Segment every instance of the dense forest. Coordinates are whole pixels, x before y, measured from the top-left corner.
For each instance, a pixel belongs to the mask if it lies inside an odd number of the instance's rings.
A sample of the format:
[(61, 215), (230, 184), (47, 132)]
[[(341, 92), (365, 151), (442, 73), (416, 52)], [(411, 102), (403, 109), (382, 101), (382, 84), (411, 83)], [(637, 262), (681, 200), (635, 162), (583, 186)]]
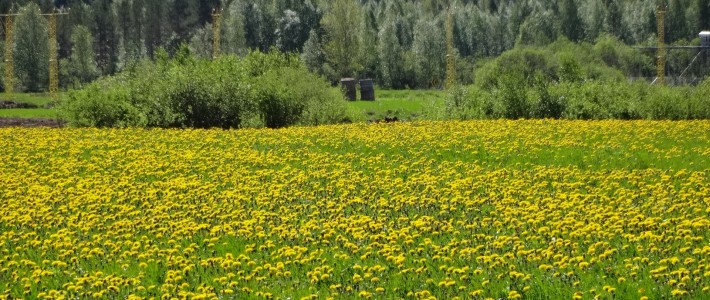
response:
[[(143, 59), (154, 59), (158, 49), (164, 49), (171, 56), (185, 43), (196, 56), (208, 57), (212, 55), (212, 24), (214, 11), (221, 12), (220, 52), (244, 55), (253, 50), (292, 52), (298, 53), (309, 69), (333, 81), (341, 77), (373, 78), (381, 86), (391, 88), (423, 88), (440, 87), (445, 77), (447, 48), (446, 29), (448, 7), (452, 7), (451, 20), (459, 79), (464, 82), (472, 82), (477, 66), (515, 47), (550, 45), (560, 39), (593, 45), (601, 38), (616, 41), (614, 48), (630, 45), (654, 45), (656, 41), (656, 8), (659, 3), (666, 6), (666, 42), (679, 45), (698, 45), (697, 34), (704, 29), (710, 29), (710, 5), (708, 0), (669, 0), (662, 3), (655, 0), (520, 0), (332, 0), (54, 0), (2, 0), (0, 4), (0, 14), (14, 13), (14, 56), (17, 90), (40, 91), (47, 89), (49, 52), (47, 43), (48, 21), (41, 14), (61, 8), (69, 11), (69, 15), (59, 16), (57, 26), (61, 87), (72, 88), (93, 80), (100, 76), (114, 74)], [(653, 77), (653, 51), (635, 50), (634, 55), (646, 56), (645, 64), (625, 75), (638, 77)], [(671, 69), (687, 65), (695, 54), (681, 53), (669, 59)], [(5, 21), (0, 34), (5, 41)], [(1, 43), (0, 52), (9, 46)]]

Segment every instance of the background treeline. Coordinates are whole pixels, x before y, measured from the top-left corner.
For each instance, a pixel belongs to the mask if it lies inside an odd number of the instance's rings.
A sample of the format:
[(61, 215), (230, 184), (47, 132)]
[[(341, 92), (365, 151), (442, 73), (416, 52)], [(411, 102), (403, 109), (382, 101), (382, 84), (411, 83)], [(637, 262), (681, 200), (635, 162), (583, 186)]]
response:
[[(76, 87), (102, 76), (114, 74), (144, 59), (154, 60), (156, 51), (162, 48), (172, 57), (185, 42), (197, 56), (210, 57), (212, 53), (212, 10), (217, 7), (222, 10), (221, 53), (244, 55), (251, 50), (297, 52), (309, 69), (334, 81), (341, 77), (373, 78), (383, 88), (423, 88), (440, 87), (445, 77), (446, 45), (446, 7), (454, 4), (453, 19), (454, 45), (457, 51), (457, 73), (461, 83), (474, 82), (474, 71), (492, 58), (518, 46), (543, 46), (563, 38), (575, 42), (598, 43), (600, 37), (612, 37), (621, 45), (654, 45), (656, 36), (655, 0), (565, 0), (555, 1), (533, 0), (421, 0), (161, 0), (2, 0), (0, 4), (0, 13), (20, 13), (15, 22), (14, 56), (17, 90), (34, 92), (46, 90), (48, 65), (47, 20), (37, 14), (59, 7), (71, 8), (70, 15), (57, 18), (62, 88)], [(697, 33), (703, 29), (710, 29), (710, 8), (708, 0), (667, 0), (666, 40), (677, 45), (698, 44)], [(674, 51), (669, 59), (669, 74), (679, 74), (696, 55), (692, 51)], [(625, 70), (625, 76), (653, 77), (652, 59)], [(629, 57), (654, 57), (654, 52), (635, 50)], [(618, 64), (631, 64), (635, 62), (622, 61)], [(4, 40), (4, 23), (0, 34)]]

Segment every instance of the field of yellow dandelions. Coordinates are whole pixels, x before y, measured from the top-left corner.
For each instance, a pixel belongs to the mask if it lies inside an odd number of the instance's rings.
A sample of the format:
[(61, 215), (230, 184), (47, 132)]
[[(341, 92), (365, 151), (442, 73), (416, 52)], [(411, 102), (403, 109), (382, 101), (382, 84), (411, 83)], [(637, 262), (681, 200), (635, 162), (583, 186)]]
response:
[(476, 121), (472, 122), (424, 122), (370, 125), (364, 124), (276, 130), (0, 129), (0, 298), (51, 299), (271, 299), (373, 298), (378, 299), (613, 299), (710, 298), (710, 122), (598, 121)]

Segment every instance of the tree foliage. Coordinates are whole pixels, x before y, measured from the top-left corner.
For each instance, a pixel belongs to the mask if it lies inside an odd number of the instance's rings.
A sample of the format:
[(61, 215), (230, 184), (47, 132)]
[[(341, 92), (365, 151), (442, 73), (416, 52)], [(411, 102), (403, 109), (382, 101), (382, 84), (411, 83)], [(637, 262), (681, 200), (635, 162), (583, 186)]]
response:
[(323, 51), (322, 42), (318, 33), (316, 30), (310, 30), (309, 37), (304, 46), (303, 53), (301, 55), (305, 65), (309, 70), (316, 73), (323, 74), (323, 66), (325, 62), (325, 55)]
[(439, 87), (443, 84), (445, 76), (446, 56), (446, 35), (440, 19), (421, 19), (415, 27), (415, 32), (413, 44), (413, 52), (415, 59), (415, 68), (417, 85), (424, 87)]
[(578, 6), (575, 0), (564, 0), (562, 7), (563, 10), (561, 14), (560, 24), (562, 31), (563, 35), (569, 39), (576, 42), (582, 40), (584, 33), (584, 29), (582, 20), (579, 14)]
[(97, 67), (94, 57), (93, 42), (93, 38), (89, 29), (83, 25), (79, 25), (74, 28), (71, 35), (72, 49), (72, 53), (69, 59), (63, 61), (63, 79), (70, 81), (65, 85), (69, 85), (77, 87), (92, 81), (98, 77), (100, 73)]
[[(444, 51), (439, 45), (442, 37), (432, 33), (445, 31), (443, 17), (452, 7), (454, 26), (454, 45), (459, 56), (457, 68), (463, 72), (464, 78), (471, 78), (476, 64), (519, 46), (543, 46), (564, 38), (576, 42), (596, 43), (601, 37), (612, 36), (629, 45), (648, 45), (656, 40), (656, 0), (570, 0), (554, 1), (532, 0), (428, 0), (418, 1), (396, 0), (174, 0), (8, 0), (0, 2), (0, 13), (16, 12), (30, 4), (44, 13), (63, 6), (71, 9), (70, 15), (58, 18), (59, 59), (67, 63), (73, 54), (72, 30), (81, 24), (91, 31), (96, 66), (101, 75), (110, 75), (125, 69), (145, 58), (155, 59), (157, 49), (165, 49), (170, 57), (176, 55), (181, 44), (189, 43), (197, 56), (211, 57), (213, 41), (212, 26), (212, 12), (221, 12), (220, 53), (244, 55), (253, 50), (291, 52), (301, 54), (310, 69), (327, 76), (334, 83), (341, 77), (373, 78), (377, 84), (394, 87), (426, 88), (441, 75)], [(694, 45), (698, 32), (710, 29), (710, 3), (706, 0), (668, 0), (666, 43), (673, 44)], [(22, 87), (41, 91), (46, 85), (46, 58), (16, 67)], [(14, 47), (44, 47), (37, 34), (18, 35)], [(685, 53), (677, 55), (669, 64), (681, 64), (686, 61)], [(46, 18), (38, 16), (36, 29), (46, 26)], [(44, 55), (41, 51), (21, 54), (18, 50), (17, 55), (31, 56)], [(63, 88), (71, 84), (72, 80), (62, 79)], [(654, 53), (648, 52), (643, 57), (653, 57)], [(423, 54), (433, 58), (425, 61)], [(4, 30), (0, 30), (0, 37), (4, 37)]]
[(33, 92), (40, 92), (48, 86), (49, 50), (47, 38), (47, 21), (44, 17), (40, 15), (41, 9), (36, 3), (30, 3), (20, 9), (19, 14), (15, 19), (14, 34), (15, 43), (13, 52), (14, 56), (15, 71), (20, 84), (28, 91)]
[(359, 30), (359, 26), (362, 15), (359, 6), (356, 0), (335, 0), (330, 5), (329, 10), (325, 13), (321, 22), (325, 33), (325, 48), (326, 58), (333, 70), (335, 76), (344, 77), (352, 77), (358, 72), (361, 67), (358, 61), (355, 60), (360, 49)]
[(379, 42), (378, 53), (381, 64), (380, 65), (382, 75), (381, 82), (383, 86), (393, 88), (403, 88), (403, 81), (401, 77), (404, 73), (403, 54), (402, 46), (401, 46), (397, 37), (397, 28), (395, 22), (385, 22), (382, 27), (379, 33)]

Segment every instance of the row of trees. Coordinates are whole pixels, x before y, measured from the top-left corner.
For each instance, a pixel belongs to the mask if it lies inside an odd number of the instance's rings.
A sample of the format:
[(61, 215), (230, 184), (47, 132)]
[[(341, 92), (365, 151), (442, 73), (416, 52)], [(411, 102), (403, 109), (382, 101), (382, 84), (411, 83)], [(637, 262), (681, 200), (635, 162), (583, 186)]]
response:
[[(655, 42), (656, 24), (655, 9), (660, 0), (567, 0), (557, 1), (533, 0), (387, 0), (110, 0), (0, 0), (0, 13), (17, 13), (14, 50), (17, 75), (21, 90), (36, 91), (46, 88), (48, 52), (46, 40), (47, 22), (37, 13), (50, 11), (57, 7), (71, 8), (70, 14), (59, 18), (58, 36), (63, 88), (90, 81), (101, 75), (113, 74), (142, 59), (153, 59), (157, 49), (163, 48), (173, 55), (184, 42), (198, 55), (209, 57), (212, 52), (212, 11), (217, 7), (221, 13), (221, 52), (244, 55), (251, 50), (293, 52), (300, 53), (308, 68), (333, 80), (342, 77), (371, 77), (383, 86), (395, 88), (415, 87), (422, 88), (440, 86), (445, 76), (447, 7), (453, 7), (454, 46), (457, 51), (460, 80), (471, 81), (476, 63), (496, 56), (519, 45), (546, 45), (562, 37), (577, 42), (595, 42), (601, 35), (610, 35), (628, 44), (651, 44)], [(682, 44), (691, 44), (701, 29), (710, 29), (710, 4), (708, 0), (661, 0), (668, 8), (666, 33), (667, 41)]]

